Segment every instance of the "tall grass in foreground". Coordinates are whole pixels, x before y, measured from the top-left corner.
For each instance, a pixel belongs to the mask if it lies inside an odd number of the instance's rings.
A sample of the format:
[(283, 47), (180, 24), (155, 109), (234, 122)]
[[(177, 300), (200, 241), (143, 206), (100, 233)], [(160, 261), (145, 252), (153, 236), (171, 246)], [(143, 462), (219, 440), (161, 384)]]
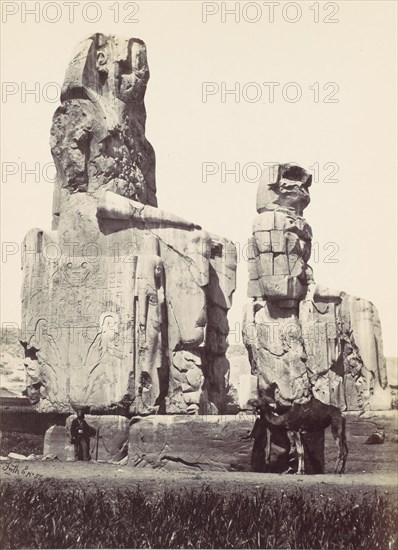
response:
[(300, 548), (387, 550), (393, 533), (396, 510), (390, 501), (376, 494), (362, 498), (340, 493), (334, 497), (323, 497), (314, 493), (306, 494), (300, 490), (288, 494), (272, 492), (266, 488), (249, 495), (239, 493), (226, 496), (214, 492), (208, 487), (192, 490), (167, 490), (161, 496), (134, 488), (113, 489), (85, 488), (75, 482), (65, 485), (58, 481), (46, 480), (36, 483), (4, 483), (1, 487), (0, 544), (2, 548)]

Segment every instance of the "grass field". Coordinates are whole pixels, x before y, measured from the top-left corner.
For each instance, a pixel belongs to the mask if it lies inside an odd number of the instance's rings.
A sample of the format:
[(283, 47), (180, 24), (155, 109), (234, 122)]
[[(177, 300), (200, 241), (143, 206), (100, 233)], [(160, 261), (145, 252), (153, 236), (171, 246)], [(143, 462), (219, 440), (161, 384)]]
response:
[[(297, 548), (356, 550), (397, 550), (397, 517), (398, 499), (397, 476), (398, 436), (396, 415), (376, 416), (369, 419), (347, 418), (349, 452), (346, 475), (288, 476), (247, 472), (169, 471), (92, 462), (32, 461), (8, 461), (1, 466), (0, 500), (2, 507), (0, 518), (0, 548)], [(1, 438), (1, 455), (10, 450), (24, 454), (41, 453), (42, 437), (8, 433)], [(367, 436), (377, 427), (386, 431), (386, 441), (381, 445), (366, 445)], [(329, 465), (335, 462), (337, 448), (328, 430), (326, 436), (326, 458)]]
[(287, 494), (265, 488), (246, 494), (240, 492), (224, 495), (206, 486), (196, 489), (170, 489), (152, 496), (136, 487), (105, 490), (97, 486), (88, 488), (77, 482), (69, 482), (66, 487), (61, 481), (49, 480), (31, 483), (21, 480), (14, 484), (2, 483), (0, 497), (4, 504), (1, 516), (0, 535), (2, 548), (283, 548), (364, 549), (391, 549), (397, 510), (397, 503), (380, 494), (361, 496), (342, 492), (329, 496), (297, 489)]

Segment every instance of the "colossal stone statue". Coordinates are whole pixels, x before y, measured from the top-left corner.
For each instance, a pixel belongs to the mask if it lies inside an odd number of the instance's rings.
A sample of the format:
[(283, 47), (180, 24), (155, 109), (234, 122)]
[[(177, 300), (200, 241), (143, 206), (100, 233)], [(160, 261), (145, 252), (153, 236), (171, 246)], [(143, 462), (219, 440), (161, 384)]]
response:
[(309, 192), (312, 177), (305, 169), (292, 164), (280, 164), (266, 169), (260, 182), (257, 197), (257, 215), (253, 223), (253, 234), (249, 242), (249, 274), (248, 295), (253, 301), (245, 307), (243, 334), (253, 374), (257, 375), (259, 396), (284, 408), (308, 402), (312, 395), (327, 404), (332, 404), (344, 410), (359, 410), (384, 408), (388, 401), (386, 366), (383, 350), (380, 323), (376, 308), (370, 302), (315, 284), (311, 267), (307, 264), (311, 254), (312, 229), (301, 215), (310, 201)]
[(248, 295), (254, 300), (245, 308), (244, 337), (253, 371), (257, 373), (259, 391), (282, 405), (305, 402), (313, 395), (322, 401), (350, 410), (383, 407), (383, 391), (387, 385), (385, 358), (383, 352), (380, 323), (376, 309), (370, 302), (315, 284), (311, 267), (307, 264), (311, 254), (312, 229), (301, 214), (310, 201), (309, 192), (312, 176), (301, 167), (290, 164), (273, 165), (264, 172), (257, 194), (257, 215), (253, 224), (253, 235), (249, 242), (249, 278)]
[(33, 228), (25, 238), (24, 247), (22, 303), (23, 331), (22, 341), (26, 353), (27, 394), (38, 411), (70, 412), (78, 408), (97, 414), (120, 411), (124, 414), (213, 413), (224, 412), (226, 406), (229, 368), (225, 355), (228, 327), (227, 314), (235, 288), (236, 250), (230, 241), (210, 234), (197, 225), (157, 208), (154, 151), (145, 136), (145, 114), (144, 96), (149, 76), (145, 44), (140, 40), (95, 34), (79, 45), (67, 70), (61, 96), (61, 106), (55, 111), (51, 132), (51, 149), (57, 170), (54, 194), (52, 232)]
[(93, 193), (98, 190), (108, 190), (153, 206), (157, 206), (155, 176), (155, 155), (152, 147), (145, 137), (146, 115), (144, 97), (149, 76), (145, 44), (139, 39), (123, 39), (96, 34), (79, 44), (67, 70), (61, 94), (62, 105), (55, 112), (51, 133), (51, 149), (57, 168), (57, 184), (55, 188), (54, 217), (60, 216), (66, 195), (62, 190)]
[(301, 168), (291, 165), (273, 166), (264, 172), (257, 194), (257, 210), (258, 214), (253, 223), (253, 236), (249, 242), (249, 279), (248, 294), (254, 301), (246, 308), (243, 328), (245, 344), (248, 348), (253, 371), (258, 375), (258, 387), (261, 394), (275, 395), (276, 401), (283, 405), (289, 405), (295, 402), (302, 403), (309, 399), (310, 386), (305, 363), (306, 357), (298, 313), (298, 305), (305, 292), (307, 281), (305, 266), (311, 252), (311, 228), (302, 216), (303, 210), (310, 202), (308, 189), (311, 184), (311, 175)]

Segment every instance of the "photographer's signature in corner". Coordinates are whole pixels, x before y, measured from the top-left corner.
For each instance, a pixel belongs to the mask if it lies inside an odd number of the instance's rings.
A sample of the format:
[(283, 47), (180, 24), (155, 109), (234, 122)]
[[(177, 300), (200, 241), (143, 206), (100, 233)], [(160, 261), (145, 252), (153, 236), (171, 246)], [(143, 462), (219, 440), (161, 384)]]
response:
[(22, 476), (27, 478), (36, 479), (42, 479), (45, 477), (41, 474), (35, 473), (31, 471), (29, 465), (24, 465), (22, 468), (22, 464), (10, 462), (5, 464), (4, 464), (2, 468), (3, 472), (7, 475), (15, 475)]

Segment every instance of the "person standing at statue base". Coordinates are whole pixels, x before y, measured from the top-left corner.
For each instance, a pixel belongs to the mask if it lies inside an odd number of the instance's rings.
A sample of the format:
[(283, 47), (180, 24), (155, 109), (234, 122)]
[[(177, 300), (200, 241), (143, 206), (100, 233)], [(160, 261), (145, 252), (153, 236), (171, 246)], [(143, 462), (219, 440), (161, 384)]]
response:
[(90, 436), (95, 435), (95, 430), (88, 425), (84, 418), (84, 413), (81, 411), (77, 411), (77, 417), (72, 421), (71, 428), (71, 443), (74, 444), (75, 456), (75, 461), (89, 461), (91, 457), (90, 456)]

